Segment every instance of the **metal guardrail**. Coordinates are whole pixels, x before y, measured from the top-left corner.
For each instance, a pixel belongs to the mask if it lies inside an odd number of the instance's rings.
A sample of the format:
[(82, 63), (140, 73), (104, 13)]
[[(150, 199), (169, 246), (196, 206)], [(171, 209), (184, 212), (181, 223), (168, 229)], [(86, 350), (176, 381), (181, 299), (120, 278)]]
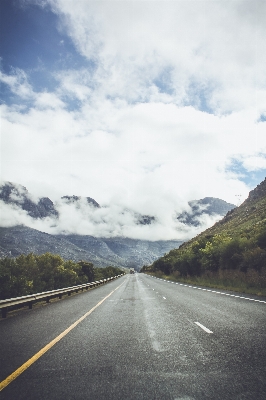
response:
[(117, 279), (125, 274), (121, 274), (114, 277), (109, 278), (97, 281), (66, 288), (63, 288), (50, 291), (43, 292), (35, 294), (29, 295), (13, 298), (2, 300), (0, 300), (0, 306), (2, 318), (6, 318), (8, 310), (12, 310), (20, 308), (28, 304), (30, 310), (32, 308), (33, 304), (44, 299), (46, 300), (46, 303), (49, 303), (50, 299), (59, 297), (60, 300), (64, 294), (69, 296), (74, 292), (78, 293), (80, 291), (87, 290), (91, 287), (96, 287), (103, 284), (107, 283), (112, 280)]

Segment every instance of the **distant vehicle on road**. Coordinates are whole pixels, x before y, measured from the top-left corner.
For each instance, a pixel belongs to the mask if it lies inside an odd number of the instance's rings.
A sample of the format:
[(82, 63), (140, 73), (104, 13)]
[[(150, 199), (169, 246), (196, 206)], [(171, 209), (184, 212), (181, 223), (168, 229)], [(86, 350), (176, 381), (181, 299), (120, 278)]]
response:
[(130, 274), (134, 274), (135, 272), (134, 268), (130, 268)]

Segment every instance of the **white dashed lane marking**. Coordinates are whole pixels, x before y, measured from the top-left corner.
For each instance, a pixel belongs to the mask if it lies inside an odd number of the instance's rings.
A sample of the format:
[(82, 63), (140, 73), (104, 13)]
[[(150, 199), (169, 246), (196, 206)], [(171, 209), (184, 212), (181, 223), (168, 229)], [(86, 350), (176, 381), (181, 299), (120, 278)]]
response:
[(200, 323), (199, 322), (195, 322), (195, 324), (199, 326), (201, 328), (206, 332), (210, 334), (214, 333), (213, 332)]
[[(249, 298), (245, 298), (247, 297), (232, 294), (228, 293), (225, 293), (214, 290), (198, 287), (193, 286), (176, 282), (168, 281), (160, 278), (154, 277), (152, 278), (158, 279), (165, 282), (170, 283), (174, 283), (177, 285), (184, 286), (195, 289), (211, 292), (217, 294), (224, 295), (228, 296), (242, 299), (252, 301), (266, 304), (266, 301), (257, 299)], [(164, 299), (166, 298), (164, 297), (163, 297)], [(156, 293), (158, 293), (157, 291)]]

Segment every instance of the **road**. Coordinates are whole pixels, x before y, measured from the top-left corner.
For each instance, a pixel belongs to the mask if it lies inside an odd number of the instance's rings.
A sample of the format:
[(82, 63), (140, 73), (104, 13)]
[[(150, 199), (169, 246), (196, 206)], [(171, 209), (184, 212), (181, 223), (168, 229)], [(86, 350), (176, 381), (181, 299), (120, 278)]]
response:
[[(106, 285), (63, 300), (22, 312), (0, 321), (0, 382), (10, 376), (14, 378), (0, 393), (0, 398), (4, 400), (103, 399), (148, 399), (199, 400), (203, 399), (266, 400), (266, 299), (233, 293), (199, 289), (195, 287), (166, 282), (143, 274), (125, 276)], [(23, 365), (26, 370), (20, 374), (11, 375)], [(48, 343), (50, 347), (46, 352), (41, 351)], [(51, 343), (54, 338), (59, 339), (55, 344)], [(36, 359), (29, 361), (37, 353)], [(76, 326), (71, 325), (78, 321)]]

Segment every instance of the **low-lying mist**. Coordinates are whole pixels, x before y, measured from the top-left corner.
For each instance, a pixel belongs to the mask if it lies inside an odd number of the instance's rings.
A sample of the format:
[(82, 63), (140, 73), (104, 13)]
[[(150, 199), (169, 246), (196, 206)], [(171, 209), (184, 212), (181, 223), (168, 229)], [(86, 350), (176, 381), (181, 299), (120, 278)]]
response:
[(1, 227), (9, 227), (17, 225), (24, 225), (37, 230), (51, 234), (68, 234), (89, 235), (97, 237), (115, 237), (119, 236), (153, 241), (158, 240), (187, 240), (214, 224), (222, 216), (218, 215), (209, 215), (205, 213), (197, 217), (199, 224), (197, 227), (180, 222), (177, 218), (178, 214), (183, 211), (190, 213), (191, 209), (188, 204), (183, 204), (182, 207), (170, 208), (162, 207), (155, 211), (154, 204), (150, 209), (151, 213), (147, 213), (147, 208), (144, 209), (145, 215), (140, 208), (133, 210), (118, 202), (102, 206), (98, 208), (87, 202), (87, 198), (81, 198), (71, 204), (63, 199), (54, 203), (54, 206), (58, 213), (58, 217), (54, 216), (49, 216), (45, 218), (33, 218), (17, 204), (8, 204), (0, 199)]

